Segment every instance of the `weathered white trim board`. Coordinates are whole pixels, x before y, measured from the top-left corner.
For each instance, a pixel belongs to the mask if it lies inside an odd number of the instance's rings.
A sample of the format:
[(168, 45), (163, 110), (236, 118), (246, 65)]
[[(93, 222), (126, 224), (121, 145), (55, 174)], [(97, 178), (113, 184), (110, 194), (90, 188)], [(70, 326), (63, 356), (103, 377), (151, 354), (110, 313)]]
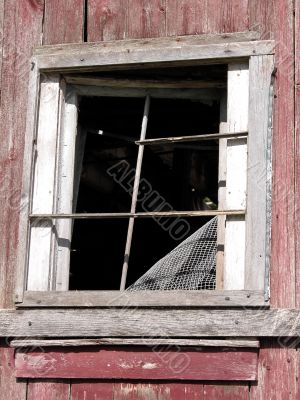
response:
[(16, 310), (10, 310), (0, 311), (0, 337), (30, 337), (43, 338), (56, 337), (72, 338), (79, 337), (153, 337), (193, 338), (206, 337), (277, 337), (281, 336), (288, 337), (300, 336), (300, 310), (293, 309), (251, 310), (246, 309), (238, 310), (219, 310), (175, 309), (166, 311), (165, 309), (135, 309), (124, 308), (120, 310), (112, 308), (104, 309), (78, 309)]
[(91, 307), (119, 307), (123, 308), (148, 307), (221, 307), (267, 307), (269, 303), (265, 302), (263, 291), (226, 291), (218, 290), (214, 291), (206, 290), (201, 291), (141, 291), (137, 292), (103, 291), (77, 291), (57, 292), (53, 291), (45, 292), (25, 292), (23, 303), (17, 305), (17, 307)]

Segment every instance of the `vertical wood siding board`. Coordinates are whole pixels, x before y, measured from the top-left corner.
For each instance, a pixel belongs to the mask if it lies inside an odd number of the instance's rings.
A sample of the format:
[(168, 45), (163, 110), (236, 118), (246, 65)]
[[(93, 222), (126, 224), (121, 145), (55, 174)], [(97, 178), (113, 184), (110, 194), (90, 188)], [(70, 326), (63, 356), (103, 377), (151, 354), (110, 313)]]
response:
[[(250, 400), (283, 399), (289, 399), (293, 400), (298, 398), (299, 389), (297, 379), (299, 368), (298, 352), (294, 347), (292, 342), (285, 342), (284, 338), (266, 339), (261, 342), (261, 346), (259, 358), (257, 385), (250, 385)], [(287, 347), (292, 344), (292, 347)]]
[(274, 63), (273, 56), (259, 56), (250, 58), (250, 89), (249, 120), (247, 181), (247, 203), (246, 226), (246, 246), (245, 289), (255, 288), (264, 291), (266, 262), (265, 253), (267, 246), (266, 240), (267, 216), (267, 179), (269, 178), (267, 170), (268, 164), (272, 160), (267, 160), (267, 146), (268, 146), (270, 102), (270, 93), (271, 78), (274, 67)]
[(295, 307), (295, 181), (295, 173), (293, 160), (295, 155), (294, 130), (294, 52), (293, 17), (293, 1), (276, 1), (276, 27), (275, 36), (277, 44), (275, 57), (278, 70), (275, 88), (277, 97), (274, 102), (273, 159), (273, 182), (272, 205), (272, 246), (271, 269), (271, 304), (275, 307)]
[(19, 1), (7, 0), (4, 4), (3, 49), (2, 72), (2, 91), (0, 131), (1, 144), (0, 149), (0, 166), (1, 198), (0, 227), (2, 238), (0, 260), (0, 307), (12, 307), (14, 286), (20, 205), (20, 198), (22, 175), (22, 164), (24, 144), (24, 138), (27, 102), (28, 78), (30, 69), (30, 58), (34, 47), (40, 45), (42, 29), (43, 9), (43, 1)]
[(14, 399), (19, 400), (26, 400), (26, 381), (17, 381), (14, 372), (14, 349), (8, 347), (2, 342), (0, 342), (0, 400)]
[(94, 382), (92, 383), (71, 381), (71, 389), (70, 400), (115, 400), (114, 393), (114, 381), (108, 382)]
[(220, 384), (210, 385), (204, 384), (204, 394), (203, 399), (206, 400), (249, 400), (249, 387), (247, 384), (239, 385), (231, 384), (229, 383), (225, 385)]
[(296, 200), (295, 211), (295, 227), (296, 235), (295, 233), (296, 241), (296, 303), (296, 307), (299, 308), (300, 306), (300, 86), (296, 86), (295, 89), (295, 140), (296, 141), (295, 146), (295, 196)]
[(278, 68), (275, 85), (275, 93), (278, 97), (274, 99), (273, 146), (273, 175), (272, 206), (271, 261), (270, 281), (271, 304), (275, 307), (295, 307), (295, 217), (294, 213), (295, 203), (294, 187), (295, 181), (295, 173), (293, 159), (295, 154), (294, 131), (294, 96), (293, 67), (294, 61), (293, 4), (293, 0), (250, 0), (250, 26), (255, 26), (260, 30), (262, 38), (274, 38), (276, 42), (275, 64)]
[(295, 0), (295, 52), (296, 72), (295, 74), (296, 78), (296, 84), (300, 85), (300, 0)]
[(128, 13), (128, 2), (124, 0), (88, 0), (87, 30), (88, 42), (104, 41), (124, 39), (127, 37)]
[[(1, 73), (2, 69), (3, 53), (3, 40), (4, 36), (3, 32), (4, 26), (4, 0), (0, 0), (0, 105), (1, 103)], [(1, 108), (0, 111), (1, 113)]]
[(128, 7), (128, 27), (127, 38), (139, 38), (162, 37), (166, 36), (166, 3), (165, 5), (166, 0), (129, 0)]
[[(28, 384), (27, 393), (27, 400), (70, 400), (70, 384), (68, 381), (62, 382), (40, 381), (29, 380)], [(15, 399), (18, 400), (20, 399)]]
[(83, 42), (84, 30), (84, 24), (85, 16), (84, 18), (85, 0), (45, 0), (44, 34), (43, 44), (77, 43)]

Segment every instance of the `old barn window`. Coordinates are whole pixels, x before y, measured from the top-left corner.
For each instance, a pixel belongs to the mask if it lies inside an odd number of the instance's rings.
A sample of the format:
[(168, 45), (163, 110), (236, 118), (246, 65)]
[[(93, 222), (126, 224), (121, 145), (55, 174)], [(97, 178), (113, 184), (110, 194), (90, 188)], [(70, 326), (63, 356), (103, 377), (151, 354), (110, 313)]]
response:
[[(83, 291), (102, 291), (105, 305), (115, 294), (111, 291), (126, 290), (129, 296), (139, 296), (139, 291), (154, 290), (152, 297), (164, 292), (182, 290), (188, 300), (190, 291), (206, 296), (205, 305), (210, 303), (209, 296), (220, 296), (217, 302), (238, 305), (243, 303), (262, 304), (268, 299), (267, 274), (269, 237), (268, 218), (269, 213), (271, 106), (271, 76), (273, 65), (272, 42), (246, 42), (209, 45), (192, 43), (177, 50), (170, 38), (170, 51), (162, 50), (154, 40), (149, 50), (140, 51), (138, 55), (126, 50), (122, 59), (122, 49), (109, 52), (100, 45), (97, 51), (87, 45), (66, 46), (64, 50), (53, 47), (37, 51), (31, 85), (39, 95), (29, 109), (28, 128), (33, 139), (33, 154), (25, 160), (24, 194), (28, 200), (22, 214), (20, 263), (26, 271), (18, 286), (17, 300), (21, 301), (24, 287), (26, 296), (36, 296), (42, 304), (43, 292), (57, 291), (58, 298), (65, 293), (79, 294)], [(191, 49), (197, 54), (189, 59)], [(148, 305), (144, 297), (141, 305)]]

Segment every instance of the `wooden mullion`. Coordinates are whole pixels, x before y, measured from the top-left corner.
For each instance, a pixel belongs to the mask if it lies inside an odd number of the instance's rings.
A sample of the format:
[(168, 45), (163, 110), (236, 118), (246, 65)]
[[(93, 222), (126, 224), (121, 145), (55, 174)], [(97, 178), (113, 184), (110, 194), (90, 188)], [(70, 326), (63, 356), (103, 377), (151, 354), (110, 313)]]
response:
[(31, 214), (29, 218), (33, 220), (38, 219), (103, 219), (126, 218), (141, 218), (164, 217), (169, 217), (173, 218), (180, 217), (202, 217), (222, 215), (245, 215), (246, 210), (227, 210), (221, 209), (219, 210), (212, 210), (190, 211), (183, 211), (161, 212), (149, 212), (127, 213), (85, 213), (63, 214)]
[[(120, 290), (125, 290), (128, 269), (128, 265), (130, 254), (131, 249), (132, 239), (134, 224), (134, 218), (130, 216), (128, 227), (123, 266), (120, 286)], [(139, 187), (141, 175), (142, 161), (143, 163), (144, 145), (139, 145), (138, 155), (137, 160), (133, 190), (131, 208), (131, 214), (135, 214), (136, 210)], [(150, 96), (148, 95), (145, 100), (144, 112), (141, 131), (140, 138), (141, 140), (145, 140), (148, 122), (150, 104)]]
[(141, 141), (137, 141), (134, 143), (145, 145), (156, 145), (172, 143), (185, 142), (210, 141), (208, 140), (232, 139), (236, 138), (237, 139), (247, 137), (248, 133), (246, 132), (220, 132), (218, 133), (198, 135), (195, 135), (179, 137), (171, 137), (152, 139), (148, 139)]

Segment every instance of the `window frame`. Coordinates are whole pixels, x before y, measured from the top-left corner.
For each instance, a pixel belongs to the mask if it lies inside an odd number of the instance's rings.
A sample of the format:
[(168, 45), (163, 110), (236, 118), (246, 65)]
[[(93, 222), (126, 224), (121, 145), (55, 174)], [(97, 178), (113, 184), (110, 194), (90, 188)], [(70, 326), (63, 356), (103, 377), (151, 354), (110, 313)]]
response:
[[(87, 43), (75, 45), (45, 46), (37, 49), (31, 61), (31, 65), (24, 162), (24, 170), (20, 218), (19, 245), (15, 301), (17, 307), (105, 307), (109, 306), (120, 307), (178, 307), (182, 306), (259, 307), (269, 305), (269, 264), (270, 242), (271, 200), (271, 177), (272, 173), (271, 156), (272, 121), (272, 74), (274, 66), (274, 41), (246, 40), (238, 35), (208, 35), (197, 36), (141, 40), (130, 40), (107, 43)], [(25, 290), (27, 278), (26, 264), (28, 260), (28, 241), (30, 204), (32, 193), (32, 164), (37, 130), (41, 75), (46, 74), (62, 74), (100, 70), (127, 69), (143, 66), (153, 67), (194, 65), (224, 63), (240, 63), (249, 61), (249, 92), (248, 147), (259, 149), (261, 157), (258, 161), (258, 167), (248, 169), (247, 178), (247, 196), (250, 196), (252, 204), (250, 215), (247, 208), (246, 222), (247, 236), (251, 243), (246, 247), (245, 278), (245, 288), (241, 290), (223, 290), (191, 292), (186, 291), (164, 292), (153, 292), (153, 296), (143, 293), (134, 293), (114, 291), (81, 291), (77, 292), (49, 291), (34, 292)], [(257, 249), (257, 235), (254, 231), (255, 226), (248, 221), (257, 221), (262, 215), (266, 224), (260, 224), (260, 240), (264, 234), (264, 251)], [(263, 190), (263, 199), (255, 194), (255, 184), (258, 174), (262, 174), (263, 180), (266, 184)], [(252, 166), (253, 160), (249, 160), (248, 165)], [(260, 287), (257, 291), (257, 277)], [(263, 203), (263, 207), (254, 207)]]

